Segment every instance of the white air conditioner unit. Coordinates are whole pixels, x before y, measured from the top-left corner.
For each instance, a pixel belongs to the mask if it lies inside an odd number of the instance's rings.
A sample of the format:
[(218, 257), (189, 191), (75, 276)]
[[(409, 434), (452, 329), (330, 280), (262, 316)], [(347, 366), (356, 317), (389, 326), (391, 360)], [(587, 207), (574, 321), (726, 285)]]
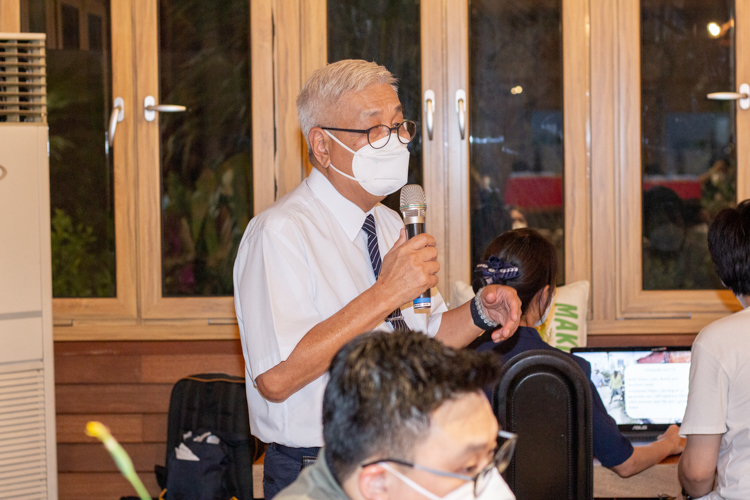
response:
[(29, 499), (58, 499), (57, 479), (53, 359), (48, 134), (46, 110), (45, 34), (0, 34), (0, 498)]

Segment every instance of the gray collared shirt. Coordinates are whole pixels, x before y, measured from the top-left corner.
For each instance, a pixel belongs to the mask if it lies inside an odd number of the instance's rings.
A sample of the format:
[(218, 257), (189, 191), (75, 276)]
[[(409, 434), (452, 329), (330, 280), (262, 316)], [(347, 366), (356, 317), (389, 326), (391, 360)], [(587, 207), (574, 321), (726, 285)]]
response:
[(334, 478), (326, 462), (324, 454), (324, 449), (321, 449), (315, 464), (305, 468), (295, 482), (280, 492), (275, 498), (278, 500), (350, 500), (348, 496)]

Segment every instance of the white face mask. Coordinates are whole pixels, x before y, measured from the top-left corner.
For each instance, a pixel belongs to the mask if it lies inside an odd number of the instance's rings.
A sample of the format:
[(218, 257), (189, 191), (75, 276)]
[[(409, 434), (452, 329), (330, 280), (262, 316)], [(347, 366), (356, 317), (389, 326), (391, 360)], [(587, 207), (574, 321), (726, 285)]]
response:
[(746, 295), (737, 295), (736, 297), (744, 309), (747, 309), (750, 304), (750, 296)]
[(425, 497), (431, 500), (506, 500), (515, 500), (515, 497), (499, 473), (496, 468), (491, 472), (491, 476), (489, 482), (479, 497), (474, 496), (474, 483), (470, 481), (457, 488), (446, 495), (441, 497), (431, 492), (414, 481), (400, 473), (387, 463), (381, 463), (382, 467), (388, 470), (408, 486)]
[(539, 327), (545, 323), (551, 310), (551, 308), (554, 303), (555, 298), (555, 294), (553, 293), (551, 298), (549, 302), (549, 304), (545, 310), (541, 319), (535, 323), (534, 327)]
[(388, 137), (384, 137), (375, 142), (375, 146), (388, 142), (385, 146), (379, 149), (374, 148), (369, 143), (355, 152), (328, 131), (326, 133), (344, 148), (353, 154), (352, 169), (353, 176), (343, 173), (330, 163), (330, 167), (341, 175), (358, 182), (368, 192), (376, 196), (386, 196), (400, 189), (408, 182), (408, 168), (410, 154), (406, 145), (401, 143), (396, 133)]

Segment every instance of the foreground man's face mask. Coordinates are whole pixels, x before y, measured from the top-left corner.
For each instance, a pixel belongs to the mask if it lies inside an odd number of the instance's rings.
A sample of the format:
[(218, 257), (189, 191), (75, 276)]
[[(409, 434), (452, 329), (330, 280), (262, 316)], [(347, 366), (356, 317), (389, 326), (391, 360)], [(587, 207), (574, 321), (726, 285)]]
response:
[(442, 497), (436, 495), (409, 478), (399, 472), (388, 463), (382, 462), (381, 466), (393, 474), (413, 490), (425, 497), (432, 500), (514, 500), (515, 497), (501, 476), (497, 469), (493, 469), (487, 484), (477, 497), (474, 493), (474, 483), (469, 481)]
[[(397, 191), (407, 183), (408, 178), (409, 152), (407, 146), (401, 142), (394, 132), (390, 138), (386, 136), (374, 143), (376, 147), (367, 144), (355, 152), (326, 130), (327, 134), (340, 145), (354, 155), (352, 162), (352, 170), (353, 176), (343, 173), (331, 163), (330, 167), (341, 175), (356, 181), (369, 193), (376, 196), (386, 196)], [(386, 145), (377, 149), (381, 144)]]

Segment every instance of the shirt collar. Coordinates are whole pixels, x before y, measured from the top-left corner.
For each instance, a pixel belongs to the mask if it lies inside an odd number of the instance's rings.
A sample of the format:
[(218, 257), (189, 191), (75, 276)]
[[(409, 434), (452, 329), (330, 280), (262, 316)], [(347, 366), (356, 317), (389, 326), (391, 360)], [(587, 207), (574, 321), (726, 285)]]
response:
[(314, 167), (306, 180), (307, 184), (314, 194), (332, 213), (344, 230), (349, 239), (353, 242), (362, 228), (367, 214), (361, 210), (358, 206), (343, 196), (317, 168)]
[[(311, 473), (317, 476), (315, 479), (316, 487), (323, 489), (319, 493), (324, 493), (328, 499), (349, 500), (348, 496), (341, 486), (334, 477), (327, 462), (325, 455), (325, 448), (323, 447), (319, 452), (315, 464), (311, 466), (312, 470)], [(314, 497), (317, 495), (311, 495)]]
[(537, 329), (532, 327), (526, 327), (522, 326), (517, 329), (519, 336), (527, 338), (532, 339), (543, 341)]

